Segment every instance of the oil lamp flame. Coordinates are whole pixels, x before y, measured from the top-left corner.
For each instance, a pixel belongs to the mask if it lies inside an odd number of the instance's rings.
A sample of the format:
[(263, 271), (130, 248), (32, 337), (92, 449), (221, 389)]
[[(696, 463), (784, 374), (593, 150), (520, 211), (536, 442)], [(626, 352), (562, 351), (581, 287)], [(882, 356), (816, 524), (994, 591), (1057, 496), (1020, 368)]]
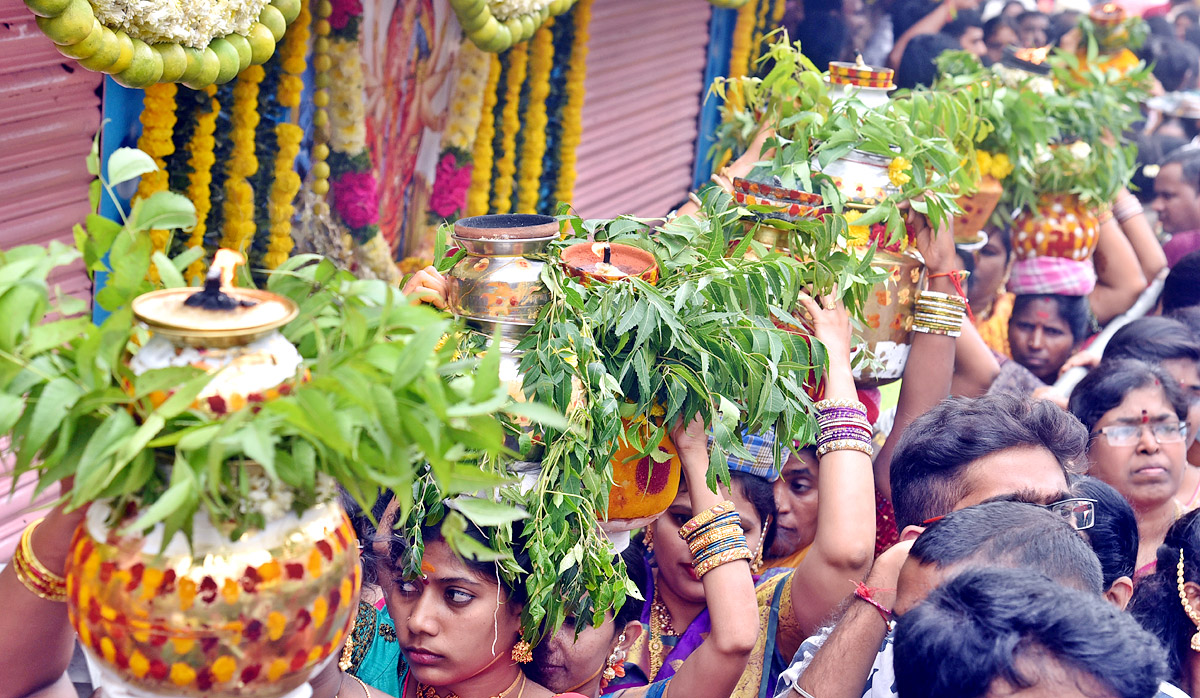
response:
[(611, 246), (606, 243), (594, 243), (591, 247), (592, 252), (597, 256), (602, 258), (602, 262), (605, 264), (611, 264)]
[(1016, 52), (1018, 58), (1031, 64), (1038, 65), (1043, 64), (1052, 48), (1053, 47), (1048, 46), (1040, 48), (1033, 48), (1023, 49)]
[(1119, 11), (1119, 7), (1116, 3), (1110, 2), (1105, 4), (1101, 7), (1101, 11), (1106, 14), (1114, 14)]
[(255, 302), (235, 298), (224, 291), (235, 289), (234, 274), (236, 266), (245, 264), (245, 256), (233, 250), (222, 248), (214, 255), (212, 264), (206, 276), (203, 290), (193, 294), (184, 301), (184, 305), (215, 311), (230, 311), (240, 307), (254, 307)]

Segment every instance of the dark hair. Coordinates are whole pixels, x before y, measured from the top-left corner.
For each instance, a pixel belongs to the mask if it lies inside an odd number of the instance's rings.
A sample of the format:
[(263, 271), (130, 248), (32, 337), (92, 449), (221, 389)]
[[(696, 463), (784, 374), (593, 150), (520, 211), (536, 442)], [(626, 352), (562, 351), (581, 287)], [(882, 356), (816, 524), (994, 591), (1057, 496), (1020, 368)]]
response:
[(930, 525), (914, 542), (909, 556), (921, 563), (943, 568), (968, 562), (1034, 570), (1062, 584), (1098, 594), (1104, 590), (1102, 569), (1096, 555), (1074, 529), (1059, 516), (1037, 505), (1015, 501), (991, 501), (952, 512)]
[(1165, 397), (1181, 420), (1187, 420), (1188, 404), (1177, 383), (1161, 367), (1134, 359), (1116, 359), (1111, 361), (1104, 361), (1084, 377), (1071, 393), (1069, 401), (1069, 409), (1084, 425), (1090, 434), (1104, 415), (1121, 404), (1129, 393), (1138, 389), (1157, 385), (1162, 388)]
[(339, 485), (339, 499), (351, 522), (360, 543), (360, 564), (364, 584), (378, 585), (378, 565), (382, 560), (372, 544), (376, 537), (378, 524), (393, 496), (390, 491), (381, 490), (377, 492), (375, 501), (368, 515), (345, 488)]
[(890, 13), (893, 27), (893, 35), (897, 40), (909, 29), (923, 18), (938, 8), (938, 3), (931, 0), (897, 0), (892, 4)]
[(1016, 33), (1017, 28), (1013, 20), (1001, 14), (988, 20), (982, 25), (985, 42), (989, 41), (1000, 29), (1007, 27)]
[[(1151, 32), (1150, 39), (1159, 38), (1176, 38), (1176, 33), (1174, 27), (1164, 16), (1158, 15), (1150, 17), (1143, 18)], [(1151, 42), (1148, 39), (1147, 46), (1142, 47), (1144, 53)]]
[(1162, 649), (1136, 621), (1095, 595), (1060, 586), (1045, 577), (1022, 570), (984, 568), (964, 572), (935, 590), (926, 600), (898, 620), (894, 643), (896, 684), (900, 698), (981, 698), (998, 679), (1017, 689), (1037, 687), (1043, 676), (1036, 665), (1049, 660), (1071, 671), (1089, 675), (1121, 698), (1153, 698), (1166, 671)]
[(1103, 584), (1106, 591), (1119, 577), (1127, 577), (1132, 580), (1135, 572), (1139, 538), (1135, 513), (1127, 500), (1111, 486), (1095, 477), (1080, 476), (1071, 484), (1072, 495), (1095, 500), (1095, 517), (1093, 527), (1082, 531), (1099, 560), (1103, 573)]
[[(1171, 269), (1165, 281), (1160, 299), (1163, 314), (1171, 314), (1177, 310), (1200, 305), (1200, 249), (1183, 256)], [(1200, 164), (1200, 157), (1196, 160)]]
[[(741, 472), (731, 472), (731, 485), (739, 488), (741, 492), (751, 503), (763, 524), (773, 521), (776, 510), (774, 495), (773, 484), (765, 478)], [(774, 537), (774, 526), (768, 526), (761, 544), (763, 552), (769, 549)]]
[(912, 89), (922, 85), (932, 85), (938, 76), (936, 60), (944, 51), (961, 49), (957, 40), (944, 33), (917, 35), (911, 39), (905, 48), (895, 75), (895, 83), (900, 88)]
[(1146, 167), (1155, 166), (1151, 172), (1155, 173), (1168, 154), (1178, 148), (1187, 144), (1187, 139), (1164, 133), (1140, 134), (1136, 137), (1137, 146), (1137, 167), (1132, 180), (1132, 188), (1142, 203), (1147, 204), (1154, 199), (1154, 178), (1146, 173)]
[(1026, 308), (1031, 303), (1042, 300), (1052, 300), (1056, 305), (1060, 317), (1068, 326), (1075, 343), (1083, 341), (1090, 333), (1092, 329), (1092, 318), (1089, 303), (1087, 296), (1069, 296), (1058, 294), (1021, 294), (1014, 297), (1009, 326)]
[(901, 528), (950, 512), (965, 495), (964, 473), (973, 462), (990, 454), (1017, 447), (1045, 448), (1053, 454), (1065, 472), (1084, 457), (1088, 434), (1076, 419), (1048, 402), (1005, 394), (995, 394), (974, 398), (950, 397), (919, 417), (905, 430), (897, 445), (889, 470), (897, 525)]
[(1035, 10), (1025, 10), (1015, 17), (1018, 25), (1029, 19), (1040, 18), (1045, 18), (1049, 21), (1049, 16), (1042, 12)]
[(1173, 164), (1179, 164), (1182, 169), (1182, 180), (1195, 190), (1200, 191), (1200, 147), (1191, 144), (1187, 144), (1169, 152), (1162, 162), (1162, 166)]
[(1196, 80), (1197, 63), (1200, 59), (1200, 51), (1194, 46), (1173, 37), (1156, 37), (1152, 40), (1154, 59), (1152, 72), (1167, 92), (1172, 92), (1194, 88), (1195, 84), (1187, 85), (1189, 78), (1193, 84)]
[(1057, 46), (1060, 44), (1064, 36), (1074, 29), (1079, 26), (1079, 21), (1082, 13), (1075, 10), (1065, 10), (1050, 17), (1050, 25), (1048, 31), (1048, 40), (1049, 44)]
[(1184, 515), (1171, 526), (1157, 552), (1157, 562), (1155, 572), (1141, 580), (1135, 590), (1129, 611), (1165, 648), (1172, 682), (1179, 683), (1185, 663), (1191, 657), (1190, 642), (1197, 629), (1185, 613), (1180, 602), (1177, 576), (1181, 549), (1184, 556), (1184, 580), (1200, 584), (1200, 510), (1194, 510)]
[(1182, 308), (1173, 311), (1170, 315), (1170, 317), (1179, 321), (1189, 328), (1198, 339), (1200, 339), (1200, 304)]
[(841, 10), (835, 12), (825, 9), (816, 9), (811, 12), (806, 10), (805, 19), (797, 25), (792, 37), (804, 47), (804, 54), (824, 71), (829, 62), (841, 60), (844, 49), (849, 39), (849, 29)]
[[(642, 538), (631, 538), (629, 545), (618, 555), (624, 562), (629, 577), (644, 599), (648, 598), (649, 586), (645, 559), (647, 554)], [(644, 604), (632, 596), (627, 596), (624, 603), (614, 615), (616, 632), (620, 632), (629, 622), (639, 620)]]
[(949, 22), (941, 28), (941, 33), (945, 34), (957, 40), (961, 39), (962, 35), (970, 28), (982, 28), (983, 24), (981, 14), (978, 10), (966, 9), (959, 10), (955, 19)]
[(1140, 318), (1129, 323), (1114, 333), (1103, 353), (1103, 361), (1121, 358), (1136, 359), (1157, 364), (1168, 360), (1183, 359), (1193, 361), (1200, 361), (1200, 346), (1192, 332), (1186, 325), (1174, 319), (1153, 316)]

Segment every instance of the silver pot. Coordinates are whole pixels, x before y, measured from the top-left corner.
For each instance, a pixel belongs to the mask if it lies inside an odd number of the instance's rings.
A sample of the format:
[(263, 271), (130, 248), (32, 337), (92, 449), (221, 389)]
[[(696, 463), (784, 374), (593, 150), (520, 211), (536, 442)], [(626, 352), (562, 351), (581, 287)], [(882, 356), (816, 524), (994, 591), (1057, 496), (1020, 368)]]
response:
[(452, 312), (467, 319), (469, 324), (490, 334), (499, 330), (502, 337), (519, 338), (533, 325), (540, 310), (550, 299), (549, 292), (539, 278), (546, 261), (533, 257), (544, 253), (548, 243), (559, 235), (558, 223), (554, 217), (526, 214), (502, 214), (464, 218), (456, 222), (452, 237), (467, 254), (448, 271), (448, 303)]
[(892, 158), (852, 149), (850, 152), (821, 169), (822, 173), (830, 177), (849, 205), (859, 208), (872, 207), (887, 197), (900, 191), (892, 183), (888, 175), (888, 167)]

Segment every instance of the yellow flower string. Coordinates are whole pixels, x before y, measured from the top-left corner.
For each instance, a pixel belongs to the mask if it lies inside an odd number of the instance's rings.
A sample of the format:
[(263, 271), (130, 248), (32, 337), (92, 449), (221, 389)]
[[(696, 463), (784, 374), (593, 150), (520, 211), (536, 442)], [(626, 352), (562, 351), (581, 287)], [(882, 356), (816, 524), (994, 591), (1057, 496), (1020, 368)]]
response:
[[(754, 54), (758, 55), (765, 34), (767, 30), (768, 17), (771, 13), (771, 0), (753, 0), (748, 4), (756, 6), (754, 24), (751, 36), (750, 46)], [(754, 72), (752, 65), (748, 62), (745, 70), (747, 75)]]
[(523, 142), (520, 164), (521, 173), (518, 180), (517, 213), (536, 213), (546, 144), (545, 138), (539, 135), (545, 133), (547, 125), (546, 101), (550, 93), (550, 77), (554, 56), (553, 35), (552, 28), (555, 20), (550, 19), (535, 35), (531, 43), (528, 105), (523, 125), (527, 135)]
[(286, 261), (294, 245), (292, 234), (293, 203), (301, 185), (301, 180), (294, 167), (295, 160), (305, 133), (300, 127), (289, 123), (280, 123), (275, 128), (278, 150), (274, 165), (274, 179), (269, 198), (269, 215), (270, 226), (268, 248), (263, 260), (264, 266), (269, 269), (275, 269)]
[(308, 46), (310, 24), (312, 18), (307, 0), (301, 0), (301, 11), (288, 30), (280, 49), (280, 62), (282, 70), (277, 91), (277, 99), (281, 106), (295, 110), (299, 107), (304, 85), (302, 76), (307, 68), (306, 57)]
[(585, 92), (584, 83), (589, 42), (588, 31), (593, 0), (579, 0), (575, 6), (575, 32), (565, 87), (566, 101), (562, 110), (559, 158), (559, 172), (555, 195), (559, 202), (572, 200), (576, 179), (576, 151), (581, 141), (582, 129), (582, 111)]
[(231, 111), (231, 135), (232, 149), (226, 169), (224, 216), (225, 226), (221, 246), (246, 254), (256, 231), (253, 186), (246, 180), (258, 171), (258, 161), (256, 155), (255, 131), (260, 119), (257, 109), (259, 87), (265, 73), (261, 66), (250, 66), (238, 76), (233, 92), (233, 103)]
[(773, 6), (773, 10), (771, 18), (772, 22), (772, 26), (780, 26), (786, 12), (786, 5), (787, 3), (782, 0), (776, 0)]
[(911, 177), (908, 173), (911, 169), (911, 164), (906, 158), (898, 156), (894, 158), (890, 161), (887, 169), (889, 179), (894, 186), (898, 187), (902, 187), (911, 181)]
[(528, 60), (528, 42), (515, 46), (510, 50), (506, 89), (506, 100), (501, 113), (501, 146), (499, 156), (496, 161), (496, 174), (492, 189), (492, 211), (496, 213), (510, 213), (512, 206), (512, 194), (515, 183), (516, 159), (515, 144), (517, 132), (521, 127), (519, 112), (522, 90), (526, 76)]
[(749, 71), (750, 51), (756, 20), (757, 0), (753, 0), (739, 7), (732, 39), (728, 74), (730, 78), (742, 77)]
[[(207, 112), (198, 112), (194, 131), (187, 147), (190, 156), (188, 162), (191, 171), (187, 193), (188, 198), (193, 202), (196, 210), (197, 223), (191, 234), (188, 243), (189, 247), (203, 247), (207, 228), (206, 224), (211, 208), (211, 173), (215, 160), (214, 152), (215, 144), (214, 133), (221, 106), (215, 96), (217, 92), (217, 87), (211, 85), (202, 90), (210, 97), (211, 109)], [(205, 273), (206, 265), (202, 258), (191, 264), (186, 271), (186, 278), (190, 284), (196, 285), (200, 283)]]
[[(145, 88), (144, 107), (141, 115), (142, 131), (138, 141), (138, 147), (152, 157), (158, 166), (157, 171), (146, 173), (141, 177), (135, 199), (144, 199), (159, 191), (166, 191), (169, 187), (169, 174), (166, 168), (166, 158), (174, 153), (173, 135), (176, 122), (176, 101), (177, 85), (170, 83), (160, 83)], [(166, 230), (150, 230), (154, 251), (165, 251), (170, 231)], [(151, 280), (157, 280), (157, 270), (151, 266)]]
[(482, 215), (488, 212), (488, 203), (491, 186), (491, 175), (493, 160), (493, 140), (495, 132), (495, 123), (493, 115), (497, 100), (497, 92), (501, 66), (498, 55), (491, 54), (488, 77), (483, 91), (482, 116), (475, 139), (472, 154), (473, 168), (467, 202), (467, 213), (471, 216)]
[(456, 74), (454, 88), (450, 101), (449, 118), (443, 136), (442, 142), (444, 147), (451, 147), (468, 152), (472, 150), (483, 114), (482, 109), (493, 54), (479, 49), (472, 41), (464, 41), (460, 49), (456, 64)]
[(861, 211), (847, 209), (843, 214), (847, 224), (847, 243), (852, 248), (864, 248), (870, 245), (871, 239), (870, 226), (856, 225), (852, 223), (860, 218), (864, 215)]

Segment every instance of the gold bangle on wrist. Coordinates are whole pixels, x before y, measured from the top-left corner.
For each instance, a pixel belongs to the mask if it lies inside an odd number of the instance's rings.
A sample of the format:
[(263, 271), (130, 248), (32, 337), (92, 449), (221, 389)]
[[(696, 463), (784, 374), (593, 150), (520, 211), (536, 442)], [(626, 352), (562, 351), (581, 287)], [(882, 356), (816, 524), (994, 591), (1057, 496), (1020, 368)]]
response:
[(19, 581), (32, 593), (45, 600), (55, 602), (65, 602), (67, 598), (66, 583), (65, 578), (50, 571), (34, 555), (31, 541), (33, 532), (45, 519), (38, 519), (25, 528), (11, 561)]

